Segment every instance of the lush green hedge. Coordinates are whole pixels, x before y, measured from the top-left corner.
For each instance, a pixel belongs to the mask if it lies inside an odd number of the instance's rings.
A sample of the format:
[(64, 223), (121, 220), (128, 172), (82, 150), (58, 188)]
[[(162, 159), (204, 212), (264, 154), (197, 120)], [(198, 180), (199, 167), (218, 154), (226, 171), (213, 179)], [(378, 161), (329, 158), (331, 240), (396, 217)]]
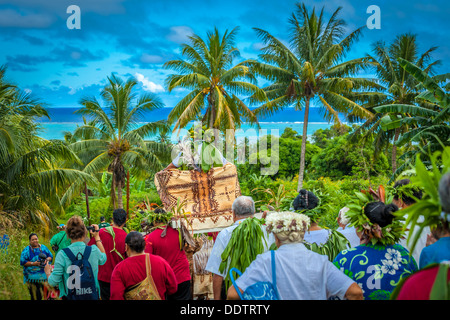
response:
[[(108, 196), (103, 197), (97, 196), (93, 196), (89, 198), (89, 208), (91, 220), (91, 223), (99, 223), (101, 215), (105, 217), (106, 221), (111, 221), (113, 209), (110, 205), (110, 197)], [(143, 201), (153, 203), (161, 204), (161, 201), (155, 188), (150, 188), (143, 191), (135, 192), (130, 194), (130, 202), (129, 204), (130, 212), (132, 212), (137, 204)], [(75, 199), (75, 200), (66, 210), (65, 216), (58, 219), (60, 221), (68, 220), (72, 215), (79, 215), (87, 220), (87, 214), (85, 198), (84, 195)], [(126, 195), (123, 196), (124, 209), (126, 209)]]
[[(354, 192), (368, 189), (371, 185), (375, 190), (380, 184), (387, 185), (389, 178), (385, 176), (371, 177), (370, 181), (364, 179), (347, 176), (338, 180), (334, 180), (328, 177), (322, 177), (318, 179), (304, 181), (303, 188), (313, 192), (320, 200), (321, 212), (321, 217), (319, 224), (323, 227), (334, 229), (338, 227), (336, 220), (340, 209), (347, 205), (350, 200), (354, 195)], [(277, 192), (280, 185), (283, 185), (286, 192), (285, 201), (285, 209), (289, 209), (291, 203), (297, 195), (298, 174), (290, 180), (278, 179), (273, 180), (269, 178), (263, 179), (257, 179), (251, 176), (248, 180), (239, 178), (242, 194), (252, 196), (256, 203), (257, 211), (263, 205), (268, 203), (271, 197), (270, 194), (262, 192), (255, 192), (255, 187), (267, 188)]]

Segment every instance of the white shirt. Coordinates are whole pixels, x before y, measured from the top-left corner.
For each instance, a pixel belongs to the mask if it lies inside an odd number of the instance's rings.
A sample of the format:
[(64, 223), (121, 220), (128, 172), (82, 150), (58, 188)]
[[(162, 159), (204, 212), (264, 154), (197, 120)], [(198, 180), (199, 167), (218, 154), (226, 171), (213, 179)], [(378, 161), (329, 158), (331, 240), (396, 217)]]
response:
[[(420, 255), (424, 247), (425, 248), (426, 247), (427, 235), (431, 233), (429, 226), (425, 226), (416, 244), (413, 253), (412, 251), (412, 255), (416, 262), (418, 264), (420, 260)], [(418, 232), (420, 227), (416, 225), (411, 236), (409, 245), (407, 244), (407, 240), (411, 231), (411, 230), (405, 232), (405, 238), (400, 240), (398, 243), (408, 250), (410, 253), (411, 251), (411, 247), (415, 237), (416, 236)], [(423, 222), (423, 216), (420, 216), (418, 222)]]
[[(212, 249), (205, 269), (210, 272), (222, 276), (224, 279), (226, 276), (227, 267), (223, 273), (219, 272), (219, 267), (222, 261), (221, 255), (225, 249), (231, 238), (232, 233), (235, 228), (246, 219), (239, 219), (234, 224), (229, 227), (220, 231), (215, 241)], [(262, 229), (264, 233), (265, 237), (267, 241), (267, 247), (263, 240), (264, 249), (265, 253), (275, 241), (273, 234), (271, 232), (267, 237), (267, 233), (264, 227)]]
[[(330, 298), (335, 298), (344, 299), (346, 291), (354, 281), (332, 264), (325, 255), (320, 255), (308, 249), (301, 243), (281, 245), (275, 252), (275, 261), (277, 288), (281, 300), (324, 300)], [(245, 271), (243, 275), (236, 280), (236, 285), (241, 289), (245, 291), (247, 287), (261, 281), (272, 281), (271, 255), (269, 251), (258, 256)]]
[(352, 248), (360, 245), (360, 239), (357, 235), (355, 227), (348, 227), (348, 226), (344, 228), (346, 229), (342, 229), (342, 227), (340, 227), (336, 230), (340, 233), (350, 242), (350, 248)]
[(326, 243), (331, 232), (332, 231), (330, 231), (326, 229), (318, 229), (320, 230), (308, 231), (306, 232), (304, 237), (304, 241), (310, 243), (310, 244), (315, 243), (319, 245), (322, 244)]

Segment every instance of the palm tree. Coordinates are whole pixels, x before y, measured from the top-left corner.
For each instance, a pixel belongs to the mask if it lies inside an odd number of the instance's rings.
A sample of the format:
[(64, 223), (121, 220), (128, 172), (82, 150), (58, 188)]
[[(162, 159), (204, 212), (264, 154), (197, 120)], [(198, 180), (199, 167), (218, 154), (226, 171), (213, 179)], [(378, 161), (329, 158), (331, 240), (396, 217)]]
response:
[[(388, 48), (383, 41), (376, 42), (373, 46), (373, 51), (374, 55), (368, 55), (368, 57), (374, 64), (374, 68), (378, 78), (385, 89), (383, 94), (380, 94), (378, 100), (372, 100), (367, 107), (371, 112), (377, 106), (389, 104), (417, 104), (415, 98), (419, 93), (417, 86), (419, 82), (403, 68), (399, 65), (398, 58), (411, 62), (428, 73), (432, 73), (432, 67), (439, 63), (439, 61), (430, 62), (431, 54), (437, 47), (432, 47), (419, 56), (418, 52), (416, 35), (410, 34), (403, 34), (398, 36)], [(397, 142), (400, 135), (410, 130), (412, 126), (408, 125), (389, 130), (383, 130), (384, 123), (401, 116), (399, 113), (376, 113), (374, 117), (368, 120), (355, 131), (354, 136), (364, 132), (362, 140), (368, 139), (372, 135), (374, 135), (375, 150), (377, 154), (383, 147), (388, 147), (393, 140), (391, 158), (392, 172), (395, 173), (397, 169)]]
[(323, 110), (327, 120), (340, 124), (339, 112), (347, 114), (351, 113), (362, 118), (369, 118), (374, 115), (357, 103), (366, 99), (374, 90), (381, 89), (375, 82), (367, 78), (353, 77), (357, 72), (370, 66), (370, 62), (365, 57), (342, 62), (345, 55), (360, 35), (363, 27), (356, 29), (344, 38), (345, 22), (337, 17), (342, 8), (338, 8), (327, 22), (323, 19), (323, 7), (318, 16), (314, 7), (310, 14), (304, 4), (297, 4), (297, 10), (289, 20), (290, 28), (290, 36), (288, 45), (262, 29), (254, 29), (265, 44), (259, 56), (263, 62), (253, 61), (248, 62), (254, 72), (273, 83), (264, 88), (269, 101), (255, 110), (256, 116), (267, 116), (292, 105), (297, 110), (305, 110), (304, 118), (301, 155), (299, 172), (298, 191), (302, 188), (304, 176), (305, 158), (309, 110), (311, 102), (317, 102)]
[[(421, 152), (425, 155), (431, 154), (437, 151), (442, 151), (446, 146), (450, 145), (450, 127), (448, 124), (450, 120), (450, 100), (448, 79), (450, 79), (450, 74), (439, 75), (431, 77), (428, 73), (427, 69), (423, 70), (418, 66), (405, 59), (398, 58), (398, 65), (417, 81), (419, 90), (424, 90), (414, 98), (416, 103), (410, 104), (404, 104), (396, 103), (379, 106), (374, 108), (375, 111), (381, 113), (394, 113), (400, 115), (392, 119), (387, 119), (383, 127), (384, 130), (391, 130), (408, 126), (414, 128), (408, 131), (404, 131), (396, 142), (396, 145), (401, 146), (407, 143), (416, 142), (415, 148), (402, 156), (407, 161), (400, 167), (394, 173), (393, 177), (401, 172), (416, 160), (416, 155)], [(447, 83), (441, 87), (439, 83)]]
[(80, 171), (59, 165), (62, 161), (71, 162), (80, 162), (77, 156), (60, 141), (50, 141), (39, 137), (39, 127), (35, 119), (42, 117), (49, 117), (43, 103), (4, 80), (6, 67), (0, 67), (0, 211), (11, 220), (23, 222), (39, 223), (48, 227), (56, 222), (54, 213), (62, 212), (63, 208), (59, 199), (67, 186), (75, 182), (82, 183), (86, 182), (93, 183), (92, 177)]
[[(164, 106), (161, 100), (153, 94), (148, 93), (138, 96), (134, 89), (137, 84), (136, 79), (130, 78), (125, 82), (113, 74), (108, 80), (108, 84), (100, 94), (106, 106), (102, 107), (95, 97), (86, 97), (81, 99), (80, 103), (83, 107), (76, 112), (90, 117), (90, 123), (78, 127), (73, 134), (74, 142), (70, 144), (71, 149), (78, 154), (83, 153), (91, 154), (91, 159), (86, 163), (83, 172), (90, 174), (95, 174), (106, 170), (112, 173), (111, 202), (114, 208), (123, 208), (122, 189), (125, 185), (125, 180), (128, 169), (132, 175), (140, 177), (148, 177), (151, 173), (163, 169), (163, 164), (156, 154), (169, 151), (167, 145), (149, 140), (145, 140), (147, 136), (156, 134), (160, 130), (168, 130), (168, 124), (164, 121), (149, 122), (141, 126), (137, 124), (144, 121), (145, 112), (152, 111)], [(84, 186), (72, 185), (63, 198), (65, 203), (72, 198), (76, 191)]]
[(210, 129), (218, 129), (223, 131), (240, 127), (244, 119), (250, 123), (257, 124), (257, 120), (254, 114), (238, 95), (252, 95), (255, 101), (263, 101), (265, 97), (264, 93), (256, 84), (256, 79), (244, 62), (233, 66), (233, 62), (239, 55), (239, 51), (235, 46), (235, 39), (238, 28), (234, 28), (231, 32), (225, 31), (222, 37), (216, 27), (213, 32), (208, 32), (206, 41), (197, 35), (189, 36), (190, 42), (182, 45), (182, 54), (185, 60), (173, 60), (165, 63), (164, 68), (175, 70), (179, 74), (173, 74), (167, 77), (166, 83), (169, 93), (176, 88), (188, 89), (190, 92), (180, 100), (170, 113), (168, 119), (170, 123), (176, 122), (173, 130), (184, 128), (192, 120), (199, 120)]

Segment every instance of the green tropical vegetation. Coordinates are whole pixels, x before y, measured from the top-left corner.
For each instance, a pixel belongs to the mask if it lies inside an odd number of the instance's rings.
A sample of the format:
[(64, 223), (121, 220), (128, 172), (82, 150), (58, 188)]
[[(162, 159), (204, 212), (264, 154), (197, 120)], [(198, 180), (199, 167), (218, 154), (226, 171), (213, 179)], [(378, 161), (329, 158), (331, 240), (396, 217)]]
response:
[[(162, 103), (158, 97), (149, 93), (138, 96), (134, 89), (137, 84), (136, 79), (132, 78), (124, 81), (113, 74), (108, 80), (109, 84), (102, 90), (101, 96), (105, 104), (102, 106), (95, 97), (86, 97), (79, 102), (83, 107), (78, 110), (79, 113), (92, 118), (90, 122), (77, 128), (71, 137), (69, 146), (72, 151), (83, 156), (86, 162), (82, 171), (90, 175), (102, 173), (106, 170), (111, 173), (111, 202), (113, 208), (123, 208), (123, 202), (122, 191), (125, 185), (128, 172), (134, 176), (143, 179), (147, 178), (150, 174), (163, 169), (162, 161), (165, 154), (167, 160), (168, 144), (155, 141), (146, 141), (144, 137), (167, 129), (166, 121), (149, 122), (142, 126), (138, 126), (137, 122), (144, 121), (143, 112), (163, 107)], [(64, 204), (68, 204), (81, 185), (74, 183), (66, 192), (63, 199)]]
[[(7, 66), (0, 67), (0, 234), (10, 234), (11, 241), (8, 251), (0, 250), (0, 297), (7, 299), (27, 299), (26, 288), (21, 285), (22, 271), (19, 265), (20, 251), (27, 245), (28, 234), (32, 231), (42, 235), (41, 242), (47, 244), (57, 225), (74, 215), (81, 215), (87, 222), (96, 223), (101, 215), (111, 220), (113, 208), (125, 208), (129, 214), (129, 226), (138, 230), (148, 204), (161, 205), (154, 181), (154, 174), (170, 164), (173, 146), (168, 134), (181, 128), (189, 128), (193, 120), (199, 120), (209, 129), (217, 129), (224, 138), (227, 129), (237, 129), (245, 122), (258, 126), (261, 119), (290, 107), (304, 112), (303, 132), (299, 133), (293, 128), (286, 128), (280, 137), (269, 135), (260, 137), (255, 148), (248, 148), (250, 142), (246, 140), (245, 162), (236, 164), (242, 194), (253, 196), (258, 209), (289, 210), (293, 199), (301, 188), (314, 192), (320, 199), (317, 221), (322, 228), (336, 229), (338, 211), (352, 201), (356, 192), (381, 185), (388, 186), (399, 177), (408, 177), (425, 190), (425, 200), (400, 213), (410, 215), (407, 221), (416, 224), (420, 215), (424, 215), (426, 223), (435, 224), (440, 211), (436, 192), (438, 179), (449, 168), (450, 120), (449, 102), (450, 74), (434, 74), (433, 69), (439, 62), (431, 57), (438, 48), (431, 48), (419, 55), (416, 36), (409, 34), (400, 35), (388, 47), (382, 42), (373, 43), (373, 54), (346, 61), (346, 55), (357, 42), (365, 27), (361, 27), (346, 34), (346, 22), (339, 18), (340, 7), (325, 20), (324, 9), (309, 11), (304, 4), (298, 4), (289, 21), (289, 43), (284, 42), (262, 29), (255, 29), (256, 35), (264, 44), (258, 60), (249, 59), (236, 63), (240, 53), (235, 44), (238, 28), (222, 33), (215, 29), (203, 38), (199, 35), (189, 36), (189, 43), (181, 45), (182, 59), (165, 62), (164, 68), (176, 72), (167, 76), (166, 85), (168, 92), (181, 88), (190, 90), (174, 107), (166, 121), (147, 122), (143, 113), (164, 107), (158, 95), (139, 92), (136, 79), (132, 77), (126, 80), (112, 74), (98, 97), (82, 97), (78, 113), (84, 116), (84, 123), (58, 140), (41, 139), (39, 117), (50, 118), (46, 103), (6, 80)], [(325, 119), (333, 124), (330, 128), (318, 130), (307, 137), (308, 115), (312, 104), (322, 109)], [(272, 172), (268, 158), (277, 160), (279, 166)], [(375, 78), (361, 77), (362, 72), (373, 73)], [(269, 83), (261, 88), (258, 82), (260, 78)], [(267, 146), (267, 152), (261, 152), (260, 145)], [(265, 168), (271, 175), (260, 174)], [(340, 116), (344, 117), (349, 124), (342, 123)]]
[(256, 84), (256, 77), (243, 62), (233, 65), (233, 60), (239, 57), (239, 51), (235, 46), (235, 38), (237, 34), (238, 28), (234, 28), (231, 32), (225, 31), (222, 37), (217, 29), (207, 34), (206, 41), (197, 35), (189, 37), (191, 43), (182, 45), (182, 54), (186, 60), (172, 60), (165, 63), (164, 67), (180, 73), (168, 76), (166, 80), (167, 89), (170, 92), (176, 88), (183, 88), (191, 91), (177, 103), (168, 117), (170, 123), (176, 122), (173, 130), (186, 127), (191, 120), (201, 120), (208, 128), (222, 130), (239, 128), (244, 120), (250, 123), (257, 123), (256, 117), (247, 104), (240, 99), (238, 95), (252, 95), (255, 102), (267, 99), (263, 91)]
[[(407, 61), (424, 70), (425, 73), (429, 74), (433, 73), (433, 66), (440, 64), (439, 60), (431, 61), (431, 55), (437, 48), (433, 47), (419, 55), (416, 36), (412, 34), (401, 34), (388, 46), (382, 41), (376, 42), (373, 46), (373, 55), (368, 55), (368, 58), (373, 62), (376, 73), (380, 83), (383, 87), (382, 91), (373, 95), (365, 106), (369, 110), (374, 113), (374, 117), (368, 120), (356, 130), (355, 134), (363, 134), (362, 139), (360, 136), (358, 139), (367, 143), (373, 143), (375, 152), (379, 152), (382, 148), (392, 148), (391, 157), (391, 167), (394, 174), (397, 170), (397, 142), (402, 135), (418, 126), (413, 123), (403, 123), (404, 125), (395, 127), (395, 128), (386, 124), (401, 117), (407, 117), (411, 113), (406, 107), (403, 113), (400, 109), (377, 108), (383, 105), (413, 105), (429, 109), (433, 107), (432, 103), (428, 103), (423, 99), (415, 99), (422, 90), (419, 86), (419, 81), (403, 67), (401, 60)], [(408, 148), (411, 149), (411, 143)]]
[(298, 184), (297, 191), (301, 189), (303, 184), (306, 159), (306, 147), (308, 120), (310, 104), (314, 102), (324, 110), (324, 116), (328, 121), (332, 121), (336, 124), (340, 124), (339, 113), (357, 116), (361, 118), (372, 118), (373, 114), (361, 105), (374, 91), (382, 88), (372, 79), (357, 76), (358, 72), (366, 69), (372, 64), (367, 57), (358, 58), (347, 61), (342, 61), (361, 34), (363, 26), (345, 35), (345, 22), (337, 17), (342, 8), (336, 10), (327, 22), (324, 18), (324, 8), (317, 14), (314, 8), (310, 13), (304, 4), (297, 4), (297, 10), (290, 19), (289, 47), (267, 31), (260, 29), (255, 30), (265, 44), (260, 55), (261, 61), (249, 61), (248, 63), (257, 75), (263, 77), (273, 83), (263, 88), (270, 101), (258, 107), (255, 111), (256, 116), (269, 115), (292, 106), (297, 110), (304, 110), (302, 142)]

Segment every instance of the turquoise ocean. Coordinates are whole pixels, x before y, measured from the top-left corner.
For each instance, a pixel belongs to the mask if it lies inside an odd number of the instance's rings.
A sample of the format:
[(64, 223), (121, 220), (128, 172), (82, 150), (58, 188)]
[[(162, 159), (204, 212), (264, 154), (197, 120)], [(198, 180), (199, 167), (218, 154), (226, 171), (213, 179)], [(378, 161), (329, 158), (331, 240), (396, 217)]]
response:
[[(242, 136), (263, 135), (268, 134), (281, 135), (287, 126), (301, 134), (303, 130), (303, 125), (304, 111), (297, 111), (292, 108), (286, 108), (286, 109), (272, 116), (258, 119), (262, 131), (260, 132), (248, 124), (243, 124), (240, 131), (236, 132), (236, 137)], [(40, 136), (46, 139), (64, 139), (64, 132), (73, 132), (79, 126), (83, 125), (83, 117), (75, 112), (79, 108), (48, 108), (50, 119), (44, 118), (37, 120), (40, 124), (41, 128)], [(308, 127), (308, 136), (312, 135), (316, 130), (329, 128), (333, 123), (326, 122), (319, 108), (310, 108)], [(143, 125), (146, 123), (166, 119), (172, 108), (162, 108), (145, 114), (143, 120), (139, 125)], [(170, 137), (174, 143), (178, 140), (176, 132)], [(345, 123), (343, 117), (340, 119)]]

